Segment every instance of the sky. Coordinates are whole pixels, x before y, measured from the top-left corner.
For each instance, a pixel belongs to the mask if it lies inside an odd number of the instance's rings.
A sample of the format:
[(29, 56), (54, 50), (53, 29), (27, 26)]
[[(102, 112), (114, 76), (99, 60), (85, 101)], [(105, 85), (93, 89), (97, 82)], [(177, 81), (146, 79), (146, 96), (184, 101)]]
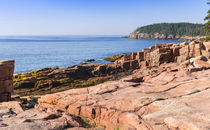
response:
[(206, 22), (202, 19), (205, 17), (210, 6), (207, 5), (207, 0), (0, 0), (0, 35), (62, 35), (126, 35), (128, 34), (138, 27), (155, 23), (170, 22), (181, 22), (202, 23)]

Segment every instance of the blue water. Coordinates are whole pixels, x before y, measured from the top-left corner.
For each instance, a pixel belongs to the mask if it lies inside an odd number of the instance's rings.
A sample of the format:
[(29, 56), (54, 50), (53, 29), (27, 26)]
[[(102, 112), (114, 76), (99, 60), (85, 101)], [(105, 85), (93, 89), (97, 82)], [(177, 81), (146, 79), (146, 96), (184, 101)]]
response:
[(152, 45), (158, 44), (171, 43), (177, 43), (181, 41), (167, 40), (143, 40), (129, 39), (121, 38), (121, 36), (14, 36), (10, 36), (8, 37), (0, 37), (0, 60), (15, 59), (15, 73), (29, 72), (30, 71), (47, 67), (56, 67), (54, 66), (65, 67), (78, 64), (85, 60), (92, 58), (96, 60), (95, 64), (96, 63), (103, 64), (109, 62), (102, 60), (105, 58), (117, 54), (134, 52), (139, 51)]

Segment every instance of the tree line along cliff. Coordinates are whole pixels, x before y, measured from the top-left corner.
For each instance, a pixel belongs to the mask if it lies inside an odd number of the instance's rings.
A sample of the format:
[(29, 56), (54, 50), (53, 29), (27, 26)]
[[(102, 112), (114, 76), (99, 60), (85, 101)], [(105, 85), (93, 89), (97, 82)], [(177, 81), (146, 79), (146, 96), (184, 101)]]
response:
[(182, 23), (160, 23), (158, 24), (154, 24), (141, 27), (138, 28), (131, 33), (127, 38), (138, 39), (176, 39), (193, 40), (197, 40), (204, 37), (205, 35), (204, 29), (203, 31), (204, 25), (202, 24)]

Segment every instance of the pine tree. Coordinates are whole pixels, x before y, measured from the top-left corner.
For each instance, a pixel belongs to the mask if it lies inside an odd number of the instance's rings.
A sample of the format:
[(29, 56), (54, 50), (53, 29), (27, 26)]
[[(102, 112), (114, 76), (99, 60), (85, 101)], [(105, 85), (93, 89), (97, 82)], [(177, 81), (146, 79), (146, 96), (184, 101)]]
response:
[[(207, 22), (204, 27), (204, 29), (206, 33), (207, 39), (206, 37), (207, 40), (210, 39), (210, 10), (208, 10), (208, 15), (203, 19), (206, 20), (207, 20)], [(210, 2), (206, 3), (209, 5), (210, 5)]]

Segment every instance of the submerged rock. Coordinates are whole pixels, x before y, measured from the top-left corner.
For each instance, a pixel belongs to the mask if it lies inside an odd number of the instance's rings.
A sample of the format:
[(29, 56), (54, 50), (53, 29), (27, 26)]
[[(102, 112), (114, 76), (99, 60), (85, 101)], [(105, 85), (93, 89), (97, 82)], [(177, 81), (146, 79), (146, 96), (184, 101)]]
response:
[(83, 62), (94, 62), (96, 60), (94, 59), (88, 59)]
[(95, 61), (95, 59), (88, 59), (84, 61), (79, 64), (81, 65), (89, 64)]

